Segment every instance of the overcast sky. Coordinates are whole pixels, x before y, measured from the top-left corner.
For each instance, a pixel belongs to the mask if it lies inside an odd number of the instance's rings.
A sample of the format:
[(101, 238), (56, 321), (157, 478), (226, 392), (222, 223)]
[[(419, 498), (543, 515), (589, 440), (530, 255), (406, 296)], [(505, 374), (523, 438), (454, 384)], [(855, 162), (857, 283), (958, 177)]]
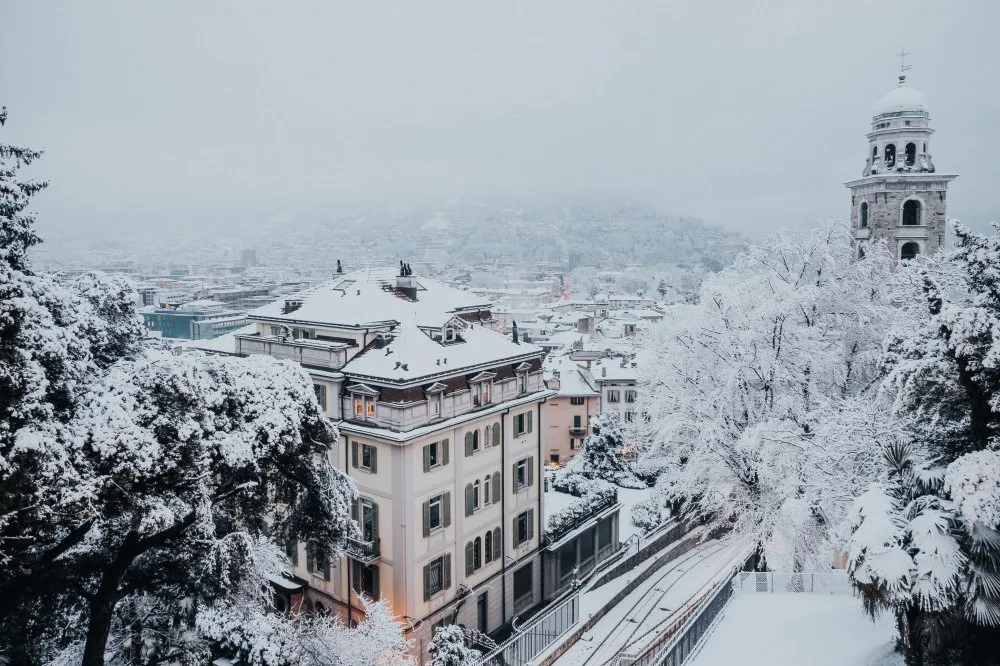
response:
[(47, 150), (34, 173), (52, 182), (36, 203), (43, 232), (129, 222), (142, 226), (179, 218), (236, 219), (243, 215), (362, 201), (419, 201), (482, 196), (618, 196), (651, 202), (674, 214), (697, 216), (756, 237), (778, 228), (847, 215), (850, 197), (842, 182), (861, 176), (872, 107), (896, 83), (901, 46), (912, 52), (909, 83), (926, 96), (936, 132), (930, 148), (939, 171), (960, 173), (949, 198), (949, 213), (981, 228), (1000, 214), (1000, 56), (995, 35), (1000, 19), (1000, 1), (888, 1), (568, 2), (261, 2), (7, 1), (0, 6), (0, 102), (10, 109), (6, 138)]

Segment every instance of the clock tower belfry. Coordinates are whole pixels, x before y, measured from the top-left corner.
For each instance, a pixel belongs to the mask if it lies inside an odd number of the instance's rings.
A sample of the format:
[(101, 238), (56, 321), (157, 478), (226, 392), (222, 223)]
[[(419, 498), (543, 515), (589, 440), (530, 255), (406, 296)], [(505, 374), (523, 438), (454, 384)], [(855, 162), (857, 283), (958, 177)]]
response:
[(912, 259), (921, 254), (936, 252), (945, 245), (946, 197), (948, 183), (958, 175), (938, 173), (931, 157), (929, 140), (934, 131), (930, 126), (930, 118), (924, 98), (920, 93), (906, 85), (906, 71), (910, 68), (903, 63), (897, 85), (883, 97), (876, 106), (868, 138), (867, 158), (861, 179), (844, 183), (851, 191), (851, 227), (859, 253), (863, 253), (866, 241), (883, 240), (896, 260)]

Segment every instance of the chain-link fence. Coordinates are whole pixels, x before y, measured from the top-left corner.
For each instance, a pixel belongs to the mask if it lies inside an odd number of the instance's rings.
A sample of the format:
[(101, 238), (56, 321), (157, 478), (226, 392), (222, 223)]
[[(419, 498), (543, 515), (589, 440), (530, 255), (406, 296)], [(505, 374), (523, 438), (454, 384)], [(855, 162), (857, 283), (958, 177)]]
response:
[(845, 572), (799, 573), (775, 572), (740, 572), (732, 582), (733, 590), (737, 593), (773, 593), (778, 592), (850, 595), (853, 591), (848, 577)]

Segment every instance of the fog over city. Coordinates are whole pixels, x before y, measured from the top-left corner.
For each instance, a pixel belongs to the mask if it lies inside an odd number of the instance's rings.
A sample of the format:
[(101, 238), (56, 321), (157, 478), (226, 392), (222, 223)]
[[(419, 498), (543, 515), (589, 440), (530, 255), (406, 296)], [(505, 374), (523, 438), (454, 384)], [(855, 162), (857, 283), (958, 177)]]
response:
[(431, 2), (390, 4), (315, 2), (18, 2), (2, 7), (0, 103), (10, 109), (9, 138), (45, 149), (45, 157), (31, 173), (53, 183), (34, 203), (43, 236), (111, 237), (118, 231), (213, 225), (238, 229), (245, 222), (338, 212), (349, 206), (386, 203), (419, 204), (490, 197), (511, 201), (597, 198), (649, 203), (670, 214), (696, 217), (756, 239), (776, 229), (849, 216), (849, 195), (842, 182), (860, 177), (873, 106), (896, 82), (901, 47), (911, 53), (908, 83), (925, 95), (936, 131), (933, 153), (938, 170), (962, 175), (951, 187), (949, 214), (980, 230), (1000, 216), (992, 185), (1000, 180), (996, 127), (1000, 111), (1000, 60), (993, 54), (1000, 7), (996, 2), (657, 2)]

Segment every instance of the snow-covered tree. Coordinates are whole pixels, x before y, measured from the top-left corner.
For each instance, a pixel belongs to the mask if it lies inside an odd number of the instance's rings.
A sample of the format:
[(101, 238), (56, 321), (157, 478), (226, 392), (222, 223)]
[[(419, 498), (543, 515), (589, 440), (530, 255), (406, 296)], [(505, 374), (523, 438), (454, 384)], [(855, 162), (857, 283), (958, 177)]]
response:
[(887, 609), (896, 615), (900, 647), (911, 664), (920, 664), (934, 654), (963, 663), (996, 663), (995, 647), (1000, 641), (1000, 370), (1000, 236), (983, 237), (957, 225), (955, 250), (920, 265), (922, 296), (912, 302), (923, 315), (916, 326), (894, 332), (889, 341), (885, 361), (888, 373), (882, 389), (893, 399), (894, 414), (908, 441), (886, 445), (885, 479), (871, 487), (856, 501), (850, 517), (849, 570), (871, 613)]
[[(620, 416), (614, 412), (604, 412), (592, 418), (591, 433), (584, 439), (580, 452), (557, 474), (556, 486), (573, 486), (575, 477), (598, 481), (606, 481), (625, 488), (644, 488), (648, 485), (637, 477), (632, 467), (632, 454), (626, 441)], [(575, 494), (584, 494), (581, 490)]]
[(32, 270), (27, 251), (38, 241), (26, 210), (30, 196), (42, 186), (17, 179), (17, 171), (39, 153), (0, 144), (0, 660), (17, 664), (55, 661), (78, 664), (177, 662), (201, 665), (226, 647), (223, 635), (209, 631), (212, 616), (238, 617), (244, 640), (227, 648), (242, 651), (245, 645), (268, 645), (252, 664), (301, 664), (270, 640), (269, 627), (279, 622), (282, 632), (298, 631), (291, 620), (272, 614), (269, 578), (280, 574), (285, 556), (275, 541), (315, 541), (332, 558), (355, 528), (349, 510), (354, 486), (327, 461), (337, 433), (321, 414), (308, 377), (299, 366), (260, 356), (245, 359), (172, 354), (145, 348), (131, 290), (124, 281), (89, 274), (65, 284)]
[[(656, 489), (688, 519), (731, 530), (751, 540), (779, 568), (829, 565), (832, 550), (823, 547), (828, 525), (840, 520), (853, 498), (877, 474), (880, 421), (872, 415), (881, 406), (867, 395), (877, 375), (883, 338), (894, 317), (891, 265), (886, 252), (871, 251), (857, 261), (846, 225), (832, 224), (806, 232), (777, 234), (739, 256), (732, 265), (704, 280), (697, 305), (675, 305), (662, 325), (652, 331), (638, 360), (642, 374), (639, 409), (649, 416), (632, 424), (649, 455), (667, 462)], [(832, 417), (839, 424), (850, 420), (851, 430), (828, 425)]]
[(468, 666), (481, 656), (478, 651), (467, 646), (465, 632), (457, 625), (445, 625), (437, 629), (428, 647), (429, 652), (432, 658), (432, 666)]

